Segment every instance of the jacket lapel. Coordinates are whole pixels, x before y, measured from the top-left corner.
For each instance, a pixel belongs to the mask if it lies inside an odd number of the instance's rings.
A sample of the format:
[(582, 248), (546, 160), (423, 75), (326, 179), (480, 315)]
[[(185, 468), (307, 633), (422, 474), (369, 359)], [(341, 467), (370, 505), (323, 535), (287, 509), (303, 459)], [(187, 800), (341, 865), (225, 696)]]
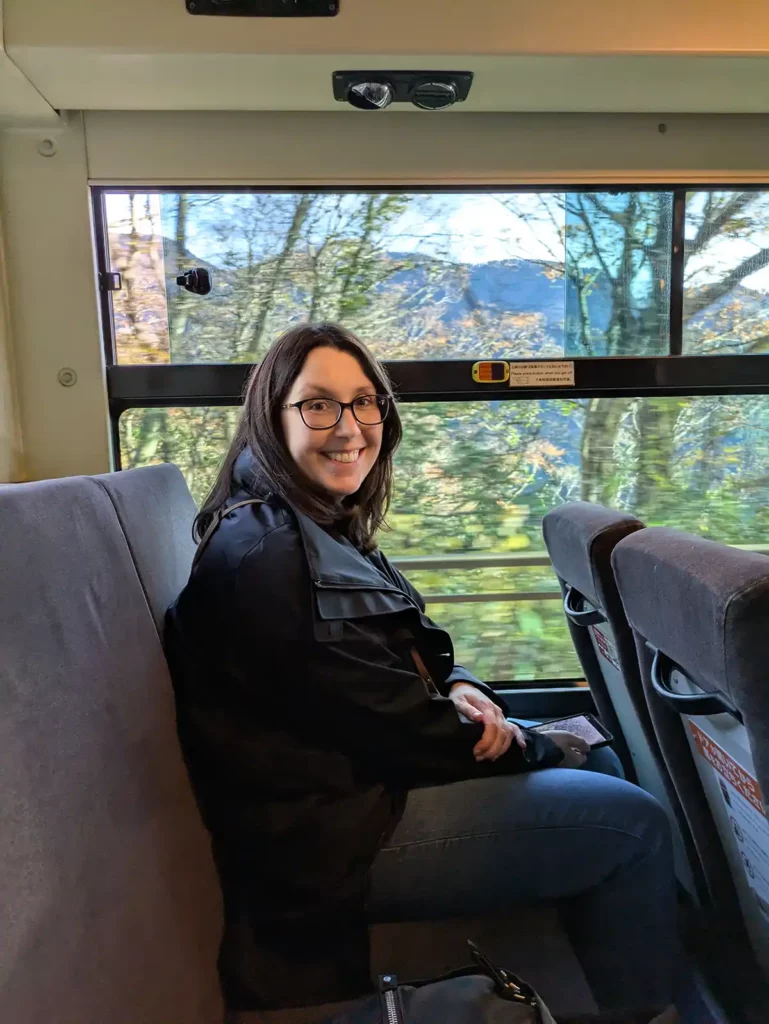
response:
[(353, 619), (394, 613), (416, 608), (410, 597), (379, 572), (372, 562), (363, 555), (345, 538), (335, 539), (312, 520), (294, 510), (299, 527), (316, 596), (316, 603), (320, 619)]

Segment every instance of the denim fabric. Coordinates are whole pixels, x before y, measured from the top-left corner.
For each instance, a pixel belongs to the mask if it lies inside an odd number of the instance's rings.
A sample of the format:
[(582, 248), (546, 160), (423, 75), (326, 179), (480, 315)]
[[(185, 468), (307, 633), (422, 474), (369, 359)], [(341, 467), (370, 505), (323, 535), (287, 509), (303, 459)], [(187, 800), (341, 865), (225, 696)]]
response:
[(621, 779), (621, 768), (609, 747), (592, 753), (584, 770), (554, 769), (412, 790), (404, 817), (372, 869), (371, 916), (374, 921), (422, 920), (500, 912), (517, 905), (556, 900), (562, 920), (600, 1009), (635, 1010), (662, 1008), (672, 1001), (675, 971), (680, 959), (676, 927), (675, 887), (670, 827), (664, 811), (651, 795)]

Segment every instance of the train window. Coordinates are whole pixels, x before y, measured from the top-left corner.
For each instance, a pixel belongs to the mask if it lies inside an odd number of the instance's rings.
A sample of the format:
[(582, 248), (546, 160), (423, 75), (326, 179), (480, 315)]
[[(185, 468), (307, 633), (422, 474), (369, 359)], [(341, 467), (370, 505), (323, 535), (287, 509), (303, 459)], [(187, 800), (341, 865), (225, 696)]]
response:
[(701, 191), (689, 194), (686, 208), (685, 255), (683, 307), (683, 353), (734, 354), (756, 354), (769, 352), (769, 193), (762, 191)]
[[(217, 193), (104, 191), (110, 269), (122, 275), (122, 289), (113, 293), (116, 351), (118, 363), (250, 362), (258, 360), (273, 336), (293, 320), (338, 319), (364, 337), (383, 360), (631, 355), (665, 355), (669, 350), (673, 191), (422, 193), (303, 192), (299, 193), (231, 192)], [(191, 294), (176, 281), (196, 266), (210, 271), (214, 287), (206, 298)]]
[[(769, 460), (769, 396), (639, 397), (476, 402), (403, 403), (404, 441), (396, 459), (396, 486), (389, 530), (381, 544), (428, 599), (430, 613), (452, 632), (458, 652), (488, 680), (554, 682), (579, 675), (561, 607), (556, 582), (542, 548), (540, 525), (543, 512), (561, 502), (583, 498), (634, 511), (649, 524), (675, 526), (728, 543), (761, 546), (769, 532), (769, 485), (764, 468)], [(131, 409), (120, 418), (122, 464), (126, 467), (171, 460), (181, 466), (198, 501), (208, 490), (235, 425), (237, 408)]]

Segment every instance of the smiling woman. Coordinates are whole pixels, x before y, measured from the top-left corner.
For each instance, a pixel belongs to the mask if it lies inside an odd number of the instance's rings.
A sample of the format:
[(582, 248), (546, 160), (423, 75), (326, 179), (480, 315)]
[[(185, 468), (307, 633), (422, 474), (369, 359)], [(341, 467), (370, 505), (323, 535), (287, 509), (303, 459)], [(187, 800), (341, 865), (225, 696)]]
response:
[[(389, 397), (375, 395), (376, 383), (367, 377), (359, 360), (348, 352), (323, 345), (310, 352), (300, 373), (292, 386), (282, 412), (282, 423), (286, 445), (297, 466), (308, 479), (330, 494), (342, 499), (357, 492), (376, 462), (381, 448), (383, 422), (389, 409)], [(333, 381), (333, 385), (315, 383)]]
[(402, 437), (401, 421), (392, 403), (391, 385), (384, 370), (356, 335), (336, 324), (296, 325), (282, 335), (251, 374), (244, 399), (244, 413), (216, 481), (197, 518), (194, 531), (199, 539), (229, 498), (233, 470), (240, 455), (247, 449), (258, 472), (270, 482), (270, 493), (290, 503), (319, 524), (341, 530), (352, 544), (365, 552), (375, 547), (375, 533), (383, 524), (392, 494), (392, 457)]

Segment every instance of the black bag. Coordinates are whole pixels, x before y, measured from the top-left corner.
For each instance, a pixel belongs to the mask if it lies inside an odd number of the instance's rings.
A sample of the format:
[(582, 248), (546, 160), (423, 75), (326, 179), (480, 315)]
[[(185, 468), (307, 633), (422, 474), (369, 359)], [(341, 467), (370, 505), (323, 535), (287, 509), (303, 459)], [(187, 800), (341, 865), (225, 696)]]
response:
[(456, 970), (436, 979), (400, 984), (395, 975), (382, 975), (379, 980), (380, 993), (363, 1000), (358, 1006), (326, 1020), (322, 1024), (555, 1024), (554, 1019), (535, 991), (523, 981), (510, 972), (496, 967), (470, 942), (475, 965)]

